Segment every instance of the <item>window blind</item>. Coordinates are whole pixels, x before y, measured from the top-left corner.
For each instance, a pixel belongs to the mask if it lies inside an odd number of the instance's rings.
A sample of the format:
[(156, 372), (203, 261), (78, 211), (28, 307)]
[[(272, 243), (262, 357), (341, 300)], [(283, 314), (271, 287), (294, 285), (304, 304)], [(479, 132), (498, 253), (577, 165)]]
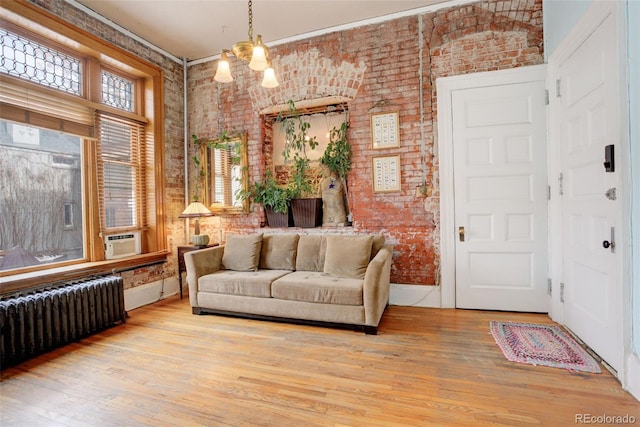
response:
[(0, 80), (0, 119), (27, 124), (52, 130), (59, 131), (87, 138), (95, 138), (94, 117), (94, 110), (85, 104), (81, 98), (74, 100), (72, 96), (62, 96), (53, 89), (41, 88), (28, 88), (17, 83), (12, 79), (4, 77)]
[(98, 128), (97, 159), (97, 167), (99, 202), (100, 232), (130, 229), (142, 229), (146, 227), (146, 199), (145, 194), (146, 184), (145, 133), (143, 124), (127, 119), (117, 117), (98, 111), (96, 115), (96, 123)]
[(231, 149), (213, 149), (210, 170), (210, 174), (212, 178), (213, 185), (211, 199), (211, 204), (221, 204), (225, 206), (229, 206), (233, 205), (232, 183), (232, 178), (231, 174), (233, 163), (233, 157)]

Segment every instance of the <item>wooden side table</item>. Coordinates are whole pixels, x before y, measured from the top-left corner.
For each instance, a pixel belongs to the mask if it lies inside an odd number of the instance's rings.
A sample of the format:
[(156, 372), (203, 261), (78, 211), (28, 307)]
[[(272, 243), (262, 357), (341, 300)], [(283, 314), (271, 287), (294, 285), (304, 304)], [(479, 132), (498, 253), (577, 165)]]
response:
[(184, 258), (184, 254), (191, 251), (218, 246), (220, 245), (217, 243), (204, 246), (197, 246), (191, 245), (179, 246), (177, 247), (178, 265), (179, 285), (179, 289), (180, 299), (184, 298), (183, 297), (182, 276), (182, 272), (186, 272), (186, 268)]

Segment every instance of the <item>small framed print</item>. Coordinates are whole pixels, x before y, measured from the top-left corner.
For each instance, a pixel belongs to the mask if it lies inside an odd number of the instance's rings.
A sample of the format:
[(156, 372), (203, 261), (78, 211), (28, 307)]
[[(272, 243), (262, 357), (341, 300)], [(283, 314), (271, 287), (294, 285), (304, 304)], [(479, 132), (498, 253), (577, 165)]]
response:
[(399, 116), (398, 112), (392, 112), (390, 113), (377, 113), (371, 114), (371, 126), (372, 148), (377, 149), (395, 148), (400, 146), (399, 131)]
[(372, 157), (373, 193), (401, 191), (400, 157), (400, 155), (391, 155), (389, 156)]

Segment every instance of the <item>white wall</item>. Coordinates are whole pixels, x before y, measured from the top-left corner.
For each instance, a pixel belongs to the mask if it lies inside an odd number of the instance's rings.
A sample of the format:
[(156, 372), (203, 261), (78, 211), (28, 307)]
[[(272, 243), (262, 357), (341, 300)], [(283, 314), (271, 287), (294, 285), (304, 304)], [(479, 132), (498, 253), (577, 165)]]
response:
[(543, 0), (543, 25), (545, 62), (583, 15), (590, 5), (592, 0)]

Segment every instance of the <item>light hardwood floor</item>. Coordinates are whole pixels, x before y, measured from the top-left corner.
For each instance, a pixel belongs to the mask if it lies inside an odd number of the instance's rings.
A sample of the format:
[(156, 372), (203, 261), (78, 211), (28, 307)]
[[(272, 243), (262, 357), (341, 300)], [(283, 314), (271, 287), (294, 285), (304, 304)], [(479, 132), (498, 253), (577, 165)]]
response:
[(376, 336), (350, 331), (212, 316), (193, 316), (187, 300), (171, 299), (132, 311), (127, 323), (2, 371), (0, 419), (1, 426), (414, 426), (456, 425), (573, 426), (579, 414), (632, 416), (640, 425), (640, 403), (627, 393), (610, 373), (587, 374), (546, 367), (519, 364), (505, 360), (488, 330), (489, 320), (503, 320), (551, 323), (547, 316), (515, 313), (433, 309), (389, 306)]

